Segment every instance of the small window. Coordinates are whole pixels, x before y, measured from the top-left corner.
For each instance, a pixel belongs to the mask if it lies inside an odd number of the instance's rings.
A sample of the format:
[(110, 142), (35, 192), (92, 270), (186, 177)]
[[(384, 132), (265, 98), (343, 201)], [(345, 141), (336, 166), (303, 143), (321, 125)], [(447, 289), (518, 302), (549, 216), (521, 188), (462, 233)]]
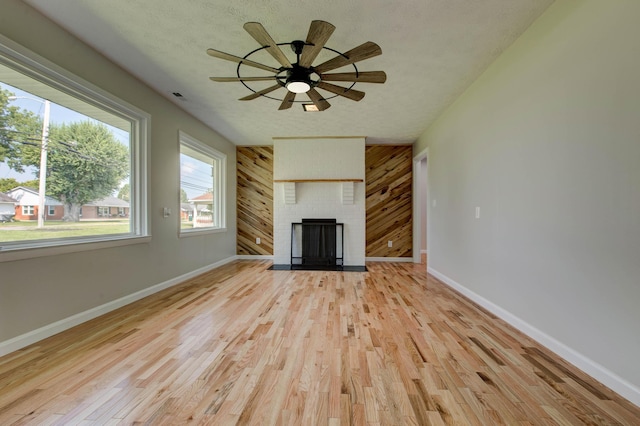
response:
[(181, 209), (180, 220), (180, 234), (187, 234), (225, 230), (225, 183), (226, 155), (180, 131), (179, 137), (180, 143), (180, 193), (179, 197)]
[[(0, 261), (89, 249), (88, 243), (100, 243), (99, 247), (137, 243), (140, 237), (148, 237), (146, 197), (146, 144), (149, 122), (147, 114), (78, 78), (35, 54), (4, 38), (0, 38), (0, 175), (11, 174), (17, 182), (15, 187), (5, 191), (12, 198), (28, 200), (30, 205), (21, 206), (23, 215), (37, 220), (38, 224), (18, 233), (0, 233)], [(94, 222), (90, 208), (115, 202), (127, 204), (125, 217), (109, 216), (109, 207), (99, 213), (102, 218), (109, 218), (109, 227)], [(126, 187), (127, 201), (116, 198)], [(88, 217), (82, 218), (82, 207), (90, 207), (85, 210)], [(49, 215), (56, 219), (43, 220)]]

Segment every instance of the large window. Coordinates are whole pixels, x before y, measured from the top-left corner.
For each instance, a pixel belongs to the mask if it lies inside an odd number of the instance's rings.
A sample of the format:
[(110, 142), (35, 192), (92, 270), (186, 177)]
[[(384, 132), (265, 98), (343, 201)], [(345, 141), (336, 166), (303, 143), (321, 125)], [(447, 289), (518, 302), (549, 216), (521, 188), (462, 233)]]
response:
[[(146, 146), (148, 115), (76, 77), (10, 41), (0, 36), (0, 181), (3, 192), (20, 202), (24, 214), (36, 215), (29, 218), (20, 217), (13, 222), (0, 224), (0, 261), (39, 255), (38, 249), (47, 249), (46, 253), (68, 252), (91, 247), (86, 243), (100, 243), (100, 247), (132, 243), (147, 236), (146, 199)], [(92, 206), (119, 205), (130, 215), (108, 215)], [(55, 212), (51, 206), (47, 215), (47, 206), (58, 205), (63, 217), (50, 218)], [(96, 211), (96, 215), (82, 214), (82, 206), (91, 206), (85, 212)]]
[(222, 153), (180, 131), (179, 137), (180, 143), (180, 232), (182, 236), (197, 233), (225, 230), (225, 193), (225, 179), (226, 156)]

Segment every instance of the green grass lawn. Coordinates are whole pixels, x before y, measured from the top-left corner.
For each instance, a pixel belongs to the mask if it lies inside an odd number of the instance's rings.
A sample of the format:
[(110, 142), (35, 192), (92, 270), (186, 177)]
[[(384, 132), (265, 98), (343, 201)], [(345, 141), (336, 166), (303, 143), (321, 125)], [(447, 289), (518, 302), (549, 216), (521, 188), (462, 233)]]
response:
[(37, 222), (20, 222), (0, 223), (0, 242), (21, 241), (88, 236), (129, 233), (129, 220), (111, 220), (109, 221), (102, 221), (66, 222), (52, 221), (46, 222), (44, 228), (40, 229), (37, 228)]

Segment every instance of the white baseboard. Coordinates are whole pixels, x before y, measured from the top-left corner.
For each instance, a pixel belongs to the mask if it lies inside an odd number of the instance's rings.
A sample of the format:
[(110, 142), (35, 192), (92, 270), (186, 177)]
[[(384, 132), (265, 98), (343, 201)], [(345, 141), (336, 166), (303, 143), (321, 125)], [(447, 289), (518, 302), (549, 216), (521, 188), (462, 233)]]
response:
[(78, 325), (160, 291), (181, 283), (191, 278), (221, 266), (232, 261), (236, 260), (236, 255), (228, 258), (195, 270), (161, 283), (155, 285), (107, 303), (87, 310), (15, 337), (0, 343), (0, 356), (3, 356)]
[(406, 262), (408, 263), (413, 262), (413, 257), (367, 257), (366, 256), (365, 261), (370, 262)]
[(538, 329), (504, 309), (430, 267), (426, 271), (453, 289), (494, 314), (578, 368), (636, 405), (640, 406), (640, 388), (622, 378), (601, 365)]
[(236, 255), (235, 259), (242, 260), (273, 260), (274, 256), (272, 255)]

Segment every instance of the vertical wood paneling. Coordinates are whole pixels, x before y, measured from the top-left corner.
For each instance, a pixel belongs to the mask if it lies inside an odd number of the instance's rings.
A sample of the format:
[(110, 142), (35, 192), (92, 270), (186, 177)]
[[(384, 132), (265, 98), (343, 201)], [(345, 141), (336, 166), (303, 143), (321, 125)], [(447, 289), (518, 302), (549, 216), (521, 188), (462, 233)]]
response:
[[(412, 257), (412, 146), (402, 146), (376, 145), (366, 147), (365, 154), (366, 178), (366, 257)], [(393, 240), (393, 247), (389, 248), (387, 243)]]
[[(237, 147), (237, 255), (273, 255), (273, 146), (251, 146), (249, 147)], [(261, 244), (256, 244), (256, 237), (261, 238)]]

